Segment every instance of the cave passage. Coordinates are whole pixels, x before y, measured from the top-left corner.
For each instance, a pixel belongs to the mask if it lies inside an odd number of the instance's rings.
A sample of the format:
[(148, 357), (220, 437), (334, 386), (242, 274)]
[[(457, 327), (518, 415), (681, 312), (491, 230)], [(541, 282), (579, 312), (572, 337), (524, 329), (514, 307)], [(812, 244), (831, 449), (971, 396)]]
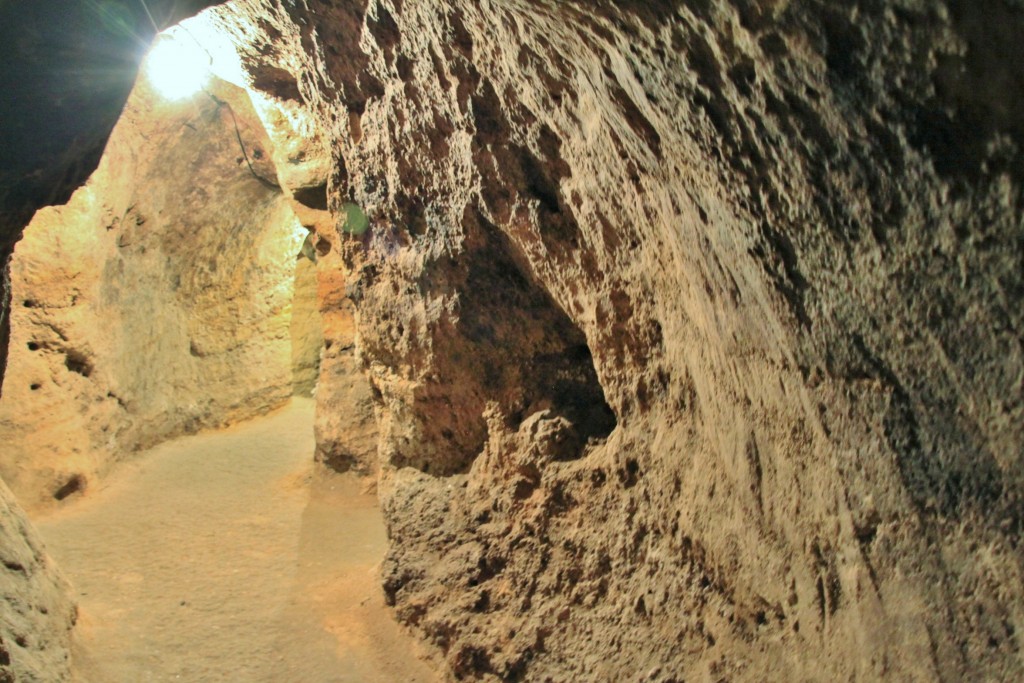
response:
[(80, 616), (74, 661), (77, 672), (93, 683), (137, 681), (433, 681), (424, 664), (409, 654), (412, 644), (387, 612), (374, 570), (385, 552), (385, 531), (374, 495), (365, 493), (359, 477), (313, 468), (312, 400), (297, 397), (277, 412), (224, 430), (183, 437), (156, 447), (115, 473), (103, 489), (37, 522), (51, 552), (77, 588)]
[(70, 581), (78, 609), (72, 665), (76, 675), (93, 683), (133, 681), (285, 681), (354, 680), (365, 681), (434, 680), (385, 606), (376, 573), (387, 547), (382, 517), (368, 480), (355, 473), (339, 474), (315, 463), (314, 400), (326, 347), (315, 250), (307, 227), (296, 213), (309, 208), (308, 189), (290, 192), (279, 185), (269, 136), (245, 90), (213, 78), (201, 84), (201, 91), (173, 101), (141, 77), (97, 172), (67, 205), (40, 210), (17, 246), (12, 269), (12, 348), (0, 411), (0, 439), (6, 443), (0, 470), (37, 524), (48, 548)]
[(287, 192), (276, 184), (272, 144), (244, 89), (213, 79), (189, 100), (167, 101), (141, 78), (96, 173), (66, 206), (43, 208), (26, 229), (12, 260), (12, 340), (0, 414), (0, 436), (8, 445), (0, 472), (25, 507), (37, 510), (86, 490), (131, 454), (178, 435), (235, 423), (277, 409), (293, 395), (310, 396), (316, 386), (324, 340), (317, 293), (316, 254), (305, 248), (309, 230), (296, 215)]

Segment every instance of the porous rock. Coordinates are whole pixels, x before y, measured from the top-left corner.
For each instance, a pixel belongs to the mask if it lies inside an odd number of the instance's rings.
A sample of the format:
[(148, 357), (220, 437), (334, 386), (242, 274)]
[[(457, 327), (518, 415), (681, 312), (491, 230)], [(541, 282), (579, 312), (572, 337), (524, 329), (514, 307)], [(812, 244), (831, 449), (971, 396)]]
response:
[[(453, 677), (486, 680), (1014, 680), (1023, 677), (1019, 641), (1024, 613), (1020, 543), (1024, 411), (1022, 159), (1024, 85), (1013, 58), (1024, 24), (1017, 0), (865, 0), (840, 6), (815, 0), (563, 0), (305, 0), (301, 3), (237, 0), (222, 10), (246, 27), (247, 65), (268, 91), (295, 96), (312, 112), (332, 154), (325, 203), (334, 220), (315, 225), (320, 283), (349, 302), (357, 358), (370, 378), (380, 437), (380, 491), (391, 542), (382, 580), (398, 615), (441, 652)], [(336, 436), (323, 402), (318, 440)]]
[(491, 680), (1008, 680), (1021, 677), (1021, 473), (1024, 354), (1021, 345), (1021, 79), (1011, 56), (1023, 29), (1020, 3), (752, 1), (634, 2), (311, 0), (301, 3), (235, 2), (229, 11), (259, 16), (267, 49), (252, 58), (295, 70), (299, 92), (330, 136), (334, 167), (328, 189), (336, 230), (323, 235), (350, 272), (345, 286), (355, 306), (360, 354), (376, 393), (381, 433), (381, 495), (392, 543), (383, 581), (398, 616), (439, 648), (456, 678)]
[(0, 434), (5, 444), (0, 473), (26, 506), (41, 506), (79, 492), (129, 454), (170, 437), (243, 419), (283, 405), (298, 385), (308, 394), (319, 356), (319, 323), (312, 300), (291, 324), (296, 281), (310, 289), (305, 299), (315, 299), (315, 276), (297, 261), (306, 234), (278, 181), (267, 134), (243, 89), (217, 80), (191, 100), (168, 101), (156, 92), (143, 74), (110, 141), (98, 170), (66, 205), (42, 209), (26, 229), (12, 259), (12, 342), (0, 411)]
[(76, 608), (70, 597), (70, 586), (45, 552), (41, 541), (9, 489), (0, 481), (0, 681), (11, 683), (61, 683), (70, 679), (69, 632), (76, 618)]

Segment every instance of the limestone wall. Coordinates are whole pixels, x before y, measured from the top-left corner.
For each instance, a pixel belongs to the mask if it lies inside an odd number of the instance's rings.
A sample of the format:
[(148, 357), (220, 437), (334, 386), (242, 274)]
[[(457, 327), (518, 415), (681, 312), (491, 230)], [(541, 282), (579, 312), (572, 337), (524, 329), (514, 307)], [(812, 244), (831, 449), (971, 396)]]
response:
[(70, 596), (70, 586), (45, 552), (41, 541), (7, 486), (0, 482), (0, 596), (0, 681), (15, 683), (61, 683), (70, 680), (69, 632), (76, 619), (76, 608)]
[[(127, 453), (175, 435), (246, 418), (280, 405), (293, 393), (292, 308), (298, 254), (307, 232), (298, 222), (276, 181), (268, 139), (243, 90), (214, 82), (209, 92), (179, 103), (162, 100), (142, 77), (113, 135), (98, 171), (67, 205), (40, 210), (17, 247), (12, 262), (12, 342), (0, 411), (0, 438), (5, 444), (0, 473), (25, 504), (34, 505), (75, 493)], [(312, 371), (320, 350), (315, 347), (294, 362)], [(315, 297), (315, 282), (306, 277), (309, 295)]]
[(392, 544), (383, 579), (399, 616), (443, 652), (457, 677), (487, 680), (1009, 680), (1022, 677), (1019, 635), (1024, 624), (1020, 523), (1022, 430), (1021, 81), (1012, 56), (1022, 31), (1021, 9), (1012, 2), (632, 2), (317, 0), (294, 4), (234, 2), (228, 12), (250, 13), (253, 64), (289, 69), (333, 140), (330, 205), (340, 219), (317, 236), (349, 273), (338, 285), (355, 307), (360, 355), (374, 387), (381, 430), (382, 498)]
[[(1024, 12), (1016, 0), (867, 0), (847, 4), (808, 0), (345, 0), (237, 0), (218, 12), (237, 27), (253, 80), (310, 106), (331, 158), (325, 203), (333, 219), (312, 222), (326, 344), (323, 369), (361, 367), (378, 421), (381, 495), (392, 546), (382, 578), (397, 615), (442, 653), (455, 677), (485, 680), (1016, 680), (1024, 677), (1020, 648), (1024, 611), (1020, 542), (1024, 426), (1022, 322), (1024, 85), (1016, 65)], [(170, 306), (175, 285), (210, 307), (211, 315), (153, 331), (141, 307), (120, 325), (135, 340), (168, 339), (168, 364), (185, 385), (218, 383), (218, 355), (241, 338), (204, 332), (212, 319), (245, 318), (241, 311), (221, 311), (198, 273), (167, 265), (193, 242), (187, 228), (162, 241), (148, 232), (169, 202), (147, 195), (107, 208), (74, 202), (64, 212), (100, 216), (89, 234), (42, 238), (37, 258), (81, 248), (83, 261), (59, 260), (61, 286), (41, 309), (15, 294), (16, 315), (53, 314), (38, 323), (39, 341), (14, 338), (4, 396), (50, 382), (75, 396), (81, 410), (38, 417), (80, 435), (137, 406), (155, 431), (208, 413), (185, 405), (164, 422), (162, 368), (136, 392), (130, 379), (145, 374), (102, 364), (106, 335), (79, 335), (79, 322), (117, 295)], [(339, 382), (318, 394), (318, 441), (324, 461), (351, 456), (343, 419), (354, 403)], [(146, 248), (142, 286), (96, 266), (100, 254)], [(232, 179), (254, 213), (278, 210), (247, 170), (225, 164), (215, 176)], [(72, 450), (44, 488), (51, 496), (97, 463)], [(174, 130), (178, 137), (225, 119), (220, 106)], [(227, 258), (236, 242), (197, 238), (204, 254)], [(219, 195), (202, 182), (186, 206), (205, 210)], [(84, 439), (67, 439), (81, 450), (107, 453)], [(17, 465), (0, 475), (27, 482)], [(128, 154), (118, 166), (146, 170)], [(216, 395), (245, 396), (221, 383)], [(228, 284), (247, 280), (239, 264)]]

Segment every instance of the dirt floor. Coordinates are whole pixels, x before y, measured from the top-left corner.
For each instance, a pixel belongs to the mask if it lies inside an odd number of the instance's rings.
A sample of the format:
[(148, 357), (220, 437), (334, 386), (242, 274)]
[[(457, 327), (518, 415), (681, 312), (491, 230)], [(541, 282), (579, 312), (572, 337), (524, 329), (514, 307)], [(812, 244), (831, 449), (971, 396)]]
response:
[(52, 555), (70, 577), (79, 594), (80, 615), (73, 664), (80, 680), (87, 683), (202, 682), (224, 681), (254, 683), (426, 682), (439, 680), (417, 656), (416, 645), (395, 622), (383, 602), (377, 573), (385, 551), (385, 532), (375, 497), (361, 492), (362, 483), (353, 477), (313, 471), (312, 400), (297, 399), (272, 415), (220, 431), (182, 438), (158, 446), (119, 470), (106, 484), (37, 523)]

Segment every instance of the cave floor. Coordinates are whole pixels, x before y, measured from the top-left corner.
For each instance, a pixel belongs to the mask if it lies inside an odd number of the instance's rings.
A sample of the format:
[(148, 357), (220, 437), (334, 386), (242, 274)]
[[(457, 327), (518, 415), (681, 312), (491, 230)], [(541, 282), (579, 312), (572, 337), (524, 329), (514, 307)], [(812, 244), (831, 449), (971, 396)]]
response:
[(80, 613), (73, 662), (78, 680), (89, 683), (188, 681), (316, 683), (438, 680), (426, 663), (415, 657), (416, 647), (385, 607), (377, 573), (386, 548), (385, 533), (375, 497), (361, 492), (362, 483), (353, 476), (321, 472), (313, 466), (312, 400), (295, 398), (288, 406), (266, 417), (218, 431), (185, 437), (160, 445), (121, 467), (105, 484), (36, 522), (50, 551), (76, 588)]

